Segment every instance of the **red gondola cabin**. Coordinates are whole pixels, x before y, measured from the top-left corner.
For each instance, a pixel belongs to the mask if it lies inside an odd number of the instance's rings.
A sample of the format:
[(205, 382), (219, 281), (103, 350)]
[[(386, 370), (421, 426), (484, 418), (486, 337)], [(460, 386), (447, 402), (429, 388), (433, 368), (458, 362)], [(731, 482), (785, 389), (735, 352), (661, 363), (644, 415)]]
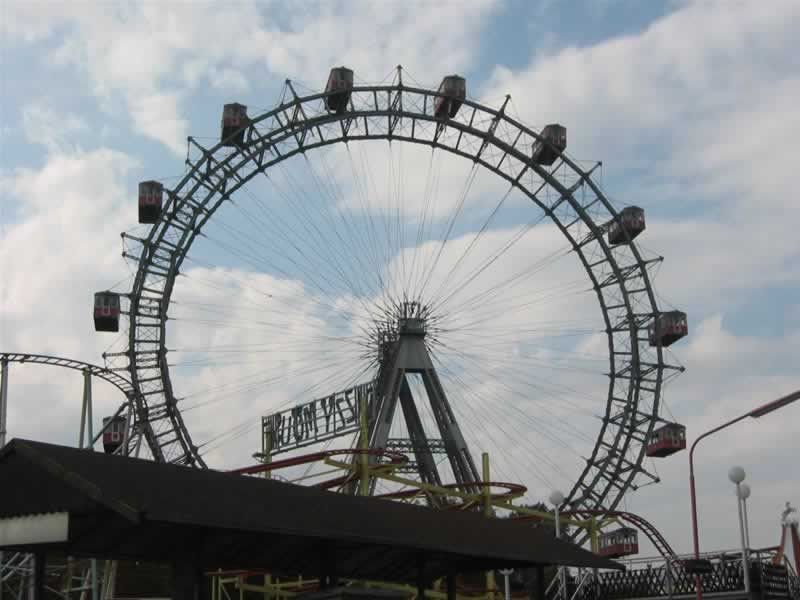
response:
[(458, 75), (451, 75), (443, 78), (438, 90), (439, 96), (435, 97), (434, 104), (434, 116), (440, 119), (447, 119), (455, 116), (466, 97), (466, 83), (464, 78)]
[(686, 427), (677, 423), (668, 423), (653, 431), (649, 437), (646, 452), (647, 456), (654, 457), (665, 457), (682, 450), (686, 449)]
[(120, 415), (115, 417), (107, 417), (103, 418), (103, 443), (104, 451), (108, 454), (114, 454), (120, 447), (124, 440), (125, 429), (127, 422), (125, 418)]
[(94, 293), (94, 310), (93, 314), (95, 330), (99, 332), (119, 332), (120, 300), (119, 294), (112, 292), (106, 291)]
[(350, 100), (353, 86), (354, 72), (350, 69), (343, 66), (336, 68), (332, 68), (324, 91), (328, 94), (325, 98), (325, 104), (328, 110), (338, 113), (344, 113)]
[(154, 181), (139, 182), (138, 215), (140, 223), (150, 224), (156, 223), (161, 212), (163, 200), (163, 186), (160, 182)]
[(623, 527), (619, 529), (605, 533), (601, 533), (598, 537), (598, 555), (609, 558), (618, 558), (626, 556), (638, 554), (638, 532), (631, 528)]
[[(623, 209), (620, 213), (617, 219), (610, 224), (608, 232), (608, 238), (609, 244), (614, 245), (622, 244), (627, 242), (628, 238), (632, 240), (645, 230), (646, 227), (644, 209), (634, 206), (630, 206)], [(626, 231), (628, 236), (626, 238)]]
[(665, 347), (684, 337), (688, 334), (688, 325), (686, 313), (679, 311), (670, 311), (658, 315), (651, 323), (648, 329), (648, 337), (650, 346), (661, 346)]
[(540, 135), (540, 138), (535, 141), (532, 147), (532, 160), (538, 164), (545, 165), (552, 165), (560, 154), (567, 148), (567, 131), (565, 127), (559, 124), (550, 124), (545, 126)]
[(221, 123), (221, 141), (225, 146), (234, 147), (240, 147), (244, 145), (244, 140), (245, 128), (249, 123), (249, 119), (247, 115), (247, 106), (236, 103), (224, 105)]

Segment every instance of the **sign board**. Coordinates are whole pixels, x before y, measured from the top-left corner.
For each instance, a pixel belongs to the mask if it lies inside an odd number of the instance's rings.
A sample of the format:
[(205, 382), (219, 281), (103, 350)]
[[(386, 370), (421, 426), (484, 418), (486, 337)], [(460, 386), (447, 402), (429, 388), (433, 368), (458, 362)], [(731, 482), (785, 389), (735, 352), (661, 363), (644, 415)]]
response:
[(366, 401), (368, 413), (367, 417), (370, 422), (375, 409), (374, 394), (374, 382), (368, 382), (294, 407), (272, 415), (262, 417), (262, 428), (264, 435), (268, 435), (272, 455), (327, 441), (337, 437), (358, 432), (360, 427), (362, 401)]

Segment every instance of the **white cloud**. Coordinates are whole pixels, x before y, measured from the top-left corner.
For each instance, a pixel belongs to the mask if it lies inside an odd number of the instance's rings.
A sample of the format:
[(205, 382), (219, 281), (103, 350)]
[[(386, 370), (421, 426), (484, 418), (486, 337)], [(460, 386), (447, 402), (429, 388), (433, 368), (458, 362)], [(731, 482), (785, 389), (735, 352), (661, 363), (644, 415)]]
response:
[[(624, 203), (643, 204), (651, 217), (640, 242), (668, 258), (658, 278), (659, 292), (690, 313), (690, 338), (673, 349), (689, 371), (665, 389), (668, 406), (691, 428), (689, 437), (797, 384), (792, 358), (798, 355), (798, 307), (786, 308), (785, 335), (770, 338), (742, 335), (730, 314), (745, 307), (753, 324), (775, 309), (776, 299), (754, 307), (751, 296), (758, 287), (798, 281), (797, 209), (792, 186), (798, 76), (788, 66), (793, 56), (797, 4), (687, 4), (639, 34), (537, 57), (520, 73), (499, 67), (484, 88), (486, 98), (510, 92), (524, 119), (539, 125), (558, 120), (568, 125), (572, 153), (605, 159), (608, 178), (624, 182)], [(82, 5), (81, 10), (51, 10), (45, 18), (32, 3), (6, 3), (6, 34), (31, 42), (54, 35), (53, 67), (76, 66), (106, 110), (129, 114), (133, 129), (183, 156), (190, 125), (185, 110), (190, 96), (206, 96), (203, 86), (260, 97), (265, 82), (291, 77), (319, 89), (331, 64), (347, 63), (361, 80), (378, 80), (399, 62), (425, 84), (435, 85), (442, 74), (467, 69), (480, 46), (476, 41), (493, 2), (465, 3), (455, 16), (447, 2), (409, 9), (407, 3), (298, 5), (274, 18), (266, 4), (131, 6)], [(95, 362), (114, 339), (93, 334), (90, 313), (91, 293), (128, 275), (119, 258), (119, 232), (136, 223), (134, 192), (123, 183), (138, 161), (108, 148), (85, 152), (70, 147), (69, 136), (96, 125), (85, 117), (64, 117), (37, 105), (26, 111), (28, 139), (49, 149), (42, 169), (20, 169), (3, 178), (3, 188), (20, 215), (1, 240), (0, 347), (70, 355)], [(491, 317), (478, 333), (491, 339), (459, 345), (495, 366), (488, 375), (462, 359), (447, 388), (474, 452), (490, 450), (498, 474), (524, 476), (533, 496), (549, 493), (540, 476), (558, 474), (546, 460), (572, 465), (578, 460), (552, 437), (585, 448), (569, 427), (591, 435), (599, 426), (592, 416), (604, 408), (606, 379), (578, 371), (602, 372), (605, 336), (582, 334), (562, 344), (541, 341), (520, 323), (599, 319), (591, 294), (573, 297), (547, 292), (580, 276), (570, 258), (516, 291), (538, 301), (528, 310), (513, 311), (515, 296), (474, 307), (467, 318)], [(247, 270), (240, 256), (236, 268), (213, 270), (192, 267), (178, 283), (176, 298), (217, 304), (216, 313), (172, 306), (171, 315), (229, 319), (241, 327), (175, 321), (170, 326), (171, 361), (182, 360), (178, 347), (230, 346), (241, 353), (223, 362), (175, 371), (176, 395), (236, 383), (246, 386), (185, 401), (215, 400), (186, 413), (198, 443), (250, 418), (255, 427), (209, 455), (214, 466), (240, 464), (257, 448), (258, 415), (290, 398), (318, 396), (302, 389), (321, 380), (308, 372), (271, 385), (257, 383), (278, 369), (329, 361), (338, 354), (316, 338), (347, 327), (332, 323), (311, 286)], [(794, 407), (782, 418), (742, 423), (735, 445), (723, 438), (703, 449), (702, 505), (709, 546), (734, 545), (724, 473), (732, 461), (744, 462), (755, 483), (752, 518), (759, 545), (771, 544), (771, 509), (797, 487), (792, 464)], [(11, 432), (72, 443), (77, 422), (79, 379), (55, 373), (46, 379), (36, 367), (12, 367)], [(677, 549), (688, 549), (687, 506), (675, 501), (686, 492), (686, 453), (657, 464), (664, 483), (632, 494), (628, 505), (665, 528)], [(548, 231), (509, 254), (509, 263), (486, 272), (481, 291), (497, 284), (513, 265), (526, 265), (559, 240)], [(419, 214), (426, 161), (407, 153), (407, 214)], [(435, 291), (471, 238), (470, 233), (453, 239), (432, 279)], [(388, 247), (380, 256), (386, 274), (396, 273), (415, 251)], [(458, 164), (443, 166), (442, 185), (455, 196), (465, 177)], [(279, 315), (267, 314), (254, 289), (283, 293)], [(339, 310), (361, 310), (356, 299), (341, 293), (326, 299)], [(304, 242), (321, 245), (330, 275), (337, 250), (301, 232)], [(388, 162), (373, 152), (373, 176), (387, 181)], [(251, 342), (282, 355), (277, 359), (255, 354), (240, 355)], [(486, 254), (504, 238), (500, 225), (480, 246)], [(97, 414), (116, 406), (117, 394), (103, 390)], [(477, 265), (480, 252), (460, 267), (456, 280)], [(496, 190), (488, 183), (473, 200), (488, 201)], [(218, 115), (204, 115), (203, 132), (216, 126)], [(509, 378), (520, 374), (528, 385), (525, 392)], [(205, 361), (209, 357), (199, 350), (189, 356)], [(351, 196), (340, 206), (357, 207)], [(436, 250), (432, 241), (419, 256)], [(204, 277), (218, 287), (196, 283)]]
[(86, 122), (82, 119), (74, 115), (61, 116), (51, 109), (43, 105), (32, 104), (23, 108), (22, 119), (22, 124), (27, 138), (30, 142), (42, 145), (52, 152), (63, 149), (72, 134), (84, 132), (88, 129)]
[[(179, 156), (185, 151), (185, 139), (189, 132), (181, 97), (205, 82), (220, 90), (241, 95), (252, 86), (277, 88), (287, 76), (320, 90), (333, 63), (348, 62), (362, 79), (375, 80), (403, 62), (412, 74), (428, 73), (435, 66), (439, 76), (450, 70), (464, 68), (475, 49), (474, 40), (495, 0), (482, 0), (464, 4), (455, 16), (449, 5), (433, 4), (425, 7), (423, 20), (403, 2), (393, 1), (376, 5), (368, 2), (344, 3), (335, 8), (326, 3), (283, 7), (283, 27), (272, 22), (264, 3), (244, 2), (221, 6), (201, 4), (169, 4), (115, 5), (111, 11), (106, 4), (87, 4), (75, 11), (48, 11), (46, 15), (18, 1), (4, 5), (17, 36), (32, 42), (53, 34), (59, 28), (67, 31), (51, 57), (57, 65), (73, 65), (87, 74), (92, 88), (108, 110), (116, 111), (116, 99), (121, 96), (133, 117), (135, 131), (164, 144)], [(446, 18), (450, 27), (440, 26)]]

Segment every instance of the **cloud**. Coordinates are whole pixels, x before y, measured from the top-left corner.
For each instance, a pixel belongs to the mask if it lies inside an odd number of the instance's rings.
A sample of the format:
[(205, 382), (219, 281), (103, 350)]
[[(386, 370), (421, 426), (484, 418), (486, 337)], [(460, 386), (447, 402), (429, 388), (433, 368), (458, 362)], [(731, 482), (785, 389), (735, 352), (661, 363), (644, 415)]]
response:
[(63, 149), (72, 135), (87, 131), (88, 127), (84, 120), (74, 115), (61, 116), (51, 109), (43, 105), (32, 104), (24, 108), (22, 114), (24, 131), (27, 138), (30, 142), (45, 146), (51, 153)]
[[(282, 19), (277, 23), (264, 3), (244, 2), (223, 6), (175, 4), (114, 5), (87, 4), (74, 11), (48, 11), (48, 15), (35, 15), (24, 3), (12, 2), (5, 7), (17, 37), (29, 42), (41, 41), (61, 30), (64, 34), (50, 58), (57, 65), (70, 65), (85, 73), (95, 94), (108, 110), (116, 111), (117, 98), (123, 98), (137, 132), (162, 143), (179, 156), (185, 151), (185, 139), (190, 130), (181, 97), (207, 83), (223, 92), (242, 94), (253, 86), (261, 90), (278, 88), (287, 76), (318, 90), (324, 85), (330, 65), (344, 61), (356, 69), (359, 78), (373, 81), (391, 71), (397, 63), (405, 63), (411, 73), (427, 73), (433, 65), (442, 75), (451, 70), (465, 68), (474, 51), (473, 39), (496, 3), (492, 0), (465, 3), (455, 15), (448, 5), (434, 4), (425, 7), (426, 19), (421, 19), (402, 2), (394, 1), (376, 5), (370, 2), (297, 4), (282, 12)], [(452, 26), (440, 27), (445, 18)]]

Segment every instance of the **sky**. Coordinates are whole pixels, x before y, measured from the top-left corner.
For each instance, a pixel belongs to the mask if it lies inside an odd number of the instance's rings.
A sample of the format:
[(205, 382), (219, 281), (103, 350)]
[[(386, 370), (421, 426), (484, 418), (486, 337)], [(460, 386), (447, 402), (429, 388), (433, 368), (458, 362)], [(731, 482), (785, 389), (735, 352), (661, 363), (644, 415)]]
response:
[[(147, 235), (136, 215), (136, 182), (155, 179), (174, 187), (186, 169), (187, 135), (209, 148), (218, 140), (221, 106), (239, 100), (256, 116), (279, 103), (289, 78), (300, 95), (323, 89), (331, 65), (348, 65), (362, 84), (392, 81), (398, 64), (406, 81), (433, 89), (447, 73), (466, 76), (469, 98), (497, 108), (510, 93), (509, 113), (535, 129), (557, 121), (569, 129), (569, 155), (584, 167), (603, 161), (594, 178), (615, 205), (645, 207), (648, 228), (636, 241), (645, 256), (665, 258), (653, 273), (660, 306), (687, 311), (691, 335), (670, 348), (668, 360), (687, 369), (664, 388), (664, 417), (686, 424), (689, 438), (798, 387), (797, 357), (800, 352), (800, 239), (795, 230), (800, 213), (791, 190), (799, 127), (800, 65), (794, 42), (800, 9), (798, 2), (577, 0), (426, 2), (47, 3), (6, 0), (0, 11), (0, 350), (53, 354), (102, 364), (104, 352), (125, 351), (125, 337), (93, 332), (91, 294), (104, 288), (127, 292), (136, 263), (122, 259), (121, 231)], [(492, 222), (487, 217), (508, 189), (488, 172), (428, 149), (370, 142), (312, 152), (257, 180), (213, 217), (176, 284), (168, 331), (172, 377), (194, 439), (207, 444), (209, 463), (220, 468), (246, 465), (259, 448), (258, 417), (368, 376), (359, 324), (365, 303), (379, 300), (383, 280), (415, 288), (415, 271), (433, 280), (426, 301), (443, 301), (439, 315), (455, 332), (443, 352), (442, 377), (473, 453), (489, 451), (499, 476), (524, 482), (532, 499), (545, 499), (554, 486), (567, 492), (596, 437), (608, 387), (600, 313), (580, 266), (551, 225), (541, 223), (453, 300), (448, 294), (519, 229), (540, 216), (512, 191)], [(748, 419), (702, 443), (696, 454), (702, 549), (737, 547), (736, 504), (726, 471), (737, 463), (747, 471), (752, 546), (776, 545), (784, 502), (800, 503), (797, 433), (800, 403), (760, 419)], [(9, 436), (75, 444), (80, 413), (81, 374), (13, 364), (9, 376)], [(687, 452), (651, 464), (662, 481), (628, 493), (622, 506), (652, 521), (680, 553), (691, 550)], [(95, 384), (96, 417), (114, 410), (120, 399), (113, 387)], [(354, 231), (323, 230), (332, 212), (351, 215)], [(536, 272), (504, 290), (507, 275), (530, 263)], [(450, 232), (447, 227), (462, 198), (464, 209)]]

